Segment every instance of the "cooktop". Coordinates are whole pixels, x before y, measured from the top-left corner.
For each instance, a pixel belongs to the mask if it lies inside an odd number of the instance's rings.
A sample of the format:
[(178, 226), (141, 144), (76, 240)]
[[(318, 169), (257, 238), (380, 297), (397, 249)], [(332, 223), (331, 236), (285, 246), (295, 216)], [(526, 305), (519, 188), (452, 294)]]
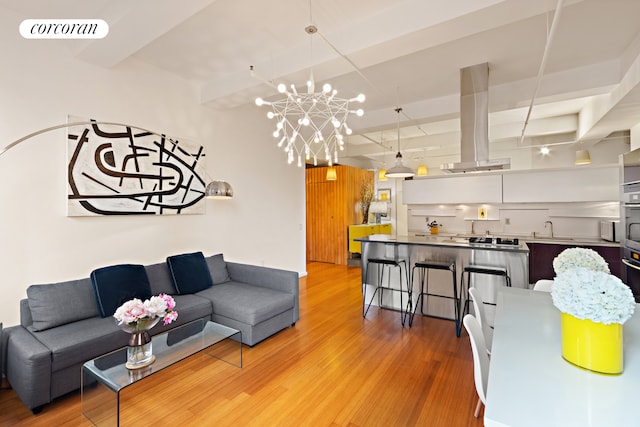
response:
[(515, 238), (513, 239), (509, 239), (497, 237), (488, 237), (469, 237), (468, 241), (471, 244), (487, 244), (502, 245), (519, 246), (519, 239)]

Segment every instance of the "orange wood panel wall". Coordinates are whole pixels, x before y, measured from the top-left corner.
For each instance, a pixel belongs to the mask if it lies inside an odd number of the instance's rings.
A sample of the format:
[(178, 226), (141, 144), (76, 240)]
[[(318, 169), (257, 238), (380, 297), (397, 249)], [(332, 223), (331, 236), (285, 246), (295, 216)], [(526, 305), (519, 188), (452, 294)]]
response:
[(362, 215), (358, 205), (360, 198), (360, 191), (363, 180), (368, 180), (373, 184), (373, 172), (349, 166), (336, 165), (337, 181), (326, 181), (327, 167), (307, 168), (306, 173), (306, 222), (307, 262), (315, 261), (346, 265), (348, 260), (348, 225), (362, 224)]

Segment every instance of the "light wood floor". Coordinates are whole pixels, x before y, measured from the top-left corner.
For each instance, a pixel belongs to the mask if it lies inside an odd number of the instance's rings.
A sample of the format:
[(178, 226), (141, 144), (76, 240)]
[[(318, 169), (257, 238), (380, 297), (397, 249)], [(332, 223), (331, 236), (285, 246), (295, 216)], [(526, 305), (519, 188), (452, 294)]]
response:
[[(283, 331), (251, 348), (243, 347), (243, 368), (237, 368), (206, 355), (198, 354), (139, 383), (129, 387), (122, 393), (122, 425), (267, 426), (475, 426), (482, 426), (482, 421), (472, 417), (476, 401), (471, 350), (467, 334), (456, 339), (454, 322), (417, 316), (411, 329), (401, 327), (398, 312), (371, 307), (366, 320), (361, 317), (360, 268), (311, 262), (308, 266), (308, 277), (300, 279), (301, 318), (296, 326)], [(72, 393), (46, 406), (41, 414), (35, 416), (23, 406), (13, 391), (0, 389), (0, 426), (87, 426), (91, 424), (82, 416), (79, 392)]]

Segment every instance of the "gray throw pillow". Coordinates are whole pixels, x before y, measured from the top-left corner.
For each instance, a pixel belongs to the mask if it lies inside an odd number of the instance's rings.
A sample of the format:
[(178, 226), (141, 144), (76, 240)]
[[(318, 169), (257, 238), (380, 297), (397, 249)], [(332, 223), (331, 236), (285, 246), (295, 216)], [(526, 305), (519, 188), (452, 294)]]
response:
[(41, 331), (76, 321), (99, 316), (93, 289), (89, 278), (50, 284), (42, 284), (32, 285), (27, 288), (28, 302), (32, 317), (34, 330)]
[(223, 254), (217, 254), (205, 258), (211, 274), (214, 285), (223, 283), (227, 282), (231, 280), (226, 267), (226, 263), (223, 257)]

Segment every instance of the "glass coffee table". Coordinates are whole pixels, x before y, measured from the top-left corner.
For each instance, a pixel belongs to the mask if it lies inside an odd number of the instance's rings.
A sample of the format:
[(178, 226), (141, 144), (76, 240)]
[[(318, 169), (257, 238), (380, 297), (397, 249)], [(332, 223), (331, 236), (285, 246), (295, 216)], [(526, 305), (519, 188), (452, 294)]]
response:
[(242, 368), (242, 344), (240, 331), (212, 322), (201, 319), (175, 328), (169, 331), (152, 337), (153, 353), (156, 357), (154, 363), (142, 369), (132, 370), (126, 368), (127, 348), (122, 348), (84, 363), (82, 368), (81, 389), (82, 414), (97, 426), (120, 426), (120, 392), (127, 387), (164, 369), (200, 351), (238, 367)]

